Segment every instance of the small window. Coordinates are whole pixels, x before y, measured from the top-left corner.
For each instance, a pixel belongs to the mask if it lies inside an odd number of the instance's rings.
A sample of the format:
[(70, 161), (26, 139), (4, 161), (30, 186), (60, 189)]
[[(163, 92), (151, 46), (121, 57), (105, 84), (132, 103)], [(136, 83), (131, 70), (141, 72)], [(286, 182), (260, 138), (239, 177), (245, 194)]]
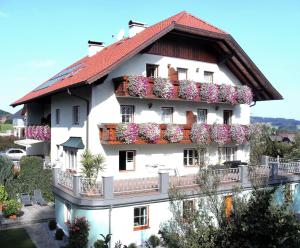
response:
[(204, 81), (207, 83), (213, 83), (213, 75), (214, 73), (213, 72), (205, 71), (204, 72)]
[(149, 226), (149, 211), (148, 206), (144, 206), (142, 207), (138, 207), (134, 208), (134, 230), (140, 230), (147, 229)]
[(232, 161), (236, 160), (237, 147), (219, 147), (218, 150), (219, 164), (221, 164), (225, 162), (226, 161)]
[(152, 64), (146, 64), (146, 77), (150, 77), (157, 78), (158, 76), (158, 65)]
[(133, 151), (119, 151), (119, 170), (122, 171), (133, 171), (135, 168), (135, 151), (131, 150)]
[[(204, 148), (202, 148), (197, 150), (195, 149), (186, 149), (184, 150), (184, 154), (183, 158), (184, 166), (200, 166), (202, 167), (206, 165), (206, 149)], [(200, 154), (198, 153), (199, 151), (200, 153)]]
[(72, 149), (68, 148), (70, 149), (65, 149), (66, 159), (66, 163), (68, 167), (68, 169), (75, 170), (76, 172), (77, 168), (77, 149)]
[(198, 109), (197, 112), (197, 123), (204, 124), (202, 123), (207, 123), (207, 109)]
[(194, 200), (186, 200), (182, 202), (183, 206), (182, 204), (182, 215), (183, 219), (188, 219), (195, 210), (195, 204)]
[(79, 106), (73, 106), (73, 124), (78, 125), (79, 123)]
[(130, 105), (121, 105), (121, 110), (120, 108), (122, 123), (130, 123), (134, 121), (134, 106)]
[(72, 209), (71, 204), (67, 203), (65, 203), (64, 208), (64, 222), (72, 221), (71, 220), (71, 211)]
[(173, 123), (173, 108), (171, 107), (162, 107), (161, 110), (161, 122), (164, 123)]
[(226, 124), (231, 125), (232, 123), (232, 110), (224, 110), (223, 113), (223, 123)]
[(185, 68), (177, 68), (178, 76), (178, 80), (186, 80), (187, 78), (187, 69)]
[(55, 122), (56, 124), (60, 124), (60, 109), (56, 109), (55, 114)]

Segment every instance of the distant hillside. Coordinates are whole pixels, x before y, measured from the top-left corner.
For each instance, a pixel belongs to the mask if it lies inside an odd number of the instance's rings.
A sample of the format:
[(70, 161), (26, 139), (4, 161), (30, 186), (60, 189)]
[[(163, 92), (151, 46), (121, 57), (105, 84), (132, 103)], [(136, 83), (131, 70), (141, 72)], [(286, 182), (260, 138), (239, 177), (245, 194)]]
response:
[(11, 113), (1, 110), (0, 111), (0, 116), (9, 115), (11, 115)]
[(280, 130), (295, 131), (299, 131), (300, 129), (300, 121), (298, 120), (293, 119), (277, 118), (262, 117), (258, 117), (252, 116), (251, 119), (251, 123), (267, 123), (271, 125)]

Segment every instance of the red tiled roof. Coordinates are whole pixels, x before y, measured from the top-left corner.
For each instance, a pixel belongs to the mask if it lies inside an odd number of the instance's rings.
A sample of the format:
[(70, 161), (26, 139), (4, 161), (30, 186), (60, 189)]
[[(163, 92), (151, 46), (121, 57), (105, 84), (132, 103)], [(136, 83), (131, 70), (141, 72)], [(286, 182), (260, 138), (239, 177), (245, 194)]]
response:
[(40, 97), (48, 95), (68, 87), (83, 83), (91, 83), (97, 79), (105, 75), (126, 58), (127, 56), (134, 55), (137, 49), (141, 49), (151, 44), (152, 40), (159, 37), (172, 29), (173, 23), (193, 28), (195, 28), (211, 32), (226, 35), (225, 32), (199, 19), (184, 11), (151, 26), (131, 38), (126, 38), (120, 41), (116, 42), (105, 48), (92, 57), (85, 57), (76, 62), (72, 66), (80, 63), (84, 64), (83, 68), (71, 76), (63, 79), (46, 88), (39, 90), (34, 90), (12, 104), (12, 106), (19, 105)]

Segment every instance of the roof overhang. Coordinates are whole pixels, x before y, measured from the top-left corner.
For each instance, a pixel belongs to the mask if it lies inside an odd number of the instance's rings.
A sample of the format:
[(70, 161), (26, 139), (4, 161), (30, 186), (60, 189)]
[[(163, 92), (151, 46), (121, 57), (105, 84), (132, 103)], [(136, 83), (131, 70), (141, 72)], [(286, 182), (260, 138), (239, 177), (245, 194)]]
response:
[(18, 140), (14, 141), (15, 144), (26, 147), (29, 147), (35, 144), (42, 143), (46, 141), (31, 139), (24, 139), (22, 140)]
[(61, 144), (61, 146), (63, 146), (65, 148), (83, 149), (84, 149), (85, 146), (84, 145), (81, 137), (70, 137), (67, 141)]

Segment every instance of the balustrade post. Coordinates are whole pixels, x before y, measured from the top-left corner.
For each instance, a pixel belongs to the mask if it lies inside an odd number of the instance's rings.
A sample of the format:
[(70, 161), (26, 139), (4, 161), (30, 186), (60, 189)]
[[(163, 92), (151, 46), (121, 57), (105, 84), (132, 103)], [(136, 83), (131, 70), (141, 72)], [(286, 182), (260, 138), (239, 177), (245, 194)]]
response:
[(159, 192), (162, 194), (167, 194), (169, 189), (169, 173), (167, 172), (159, 172)]
[(243, 187), (247, 187), (251, 185), (251, 183), (249, 179), (249, 167), (245, 165), (239, 165), (240, 181), (240, 182), (242, 186)]
[(75, 196), (79, 197), (80, 195), (80, 187), (81, 189), (80, 185), (81, 187), (80, 182), (81, 184), (80, 180), (81, 176), (79, 174), (75, 174), (74, 176), (73, 174), (73, 192), (74, 196)]
[(60, 167), (53, 167), (52, 170), (52, 182), (54, 186), (57, 186), (58, 184), (58, 176), (60, 169)]
[(106, 199), (113, 199), (114, 195), (114, 181), (112, 176), (104, 176), (102, 177), (103, 187), (103, 198)]
[(269, 156), (263, 155), (262, 156), (261, 162), (263, 166), (264, 165), (268, 166), (269, 162)]
[(279, 163), (272, 163), (271, 166), (272, 164), (271, 171), (271, 180), (275, 180), (279, 177), (278, 176)]

